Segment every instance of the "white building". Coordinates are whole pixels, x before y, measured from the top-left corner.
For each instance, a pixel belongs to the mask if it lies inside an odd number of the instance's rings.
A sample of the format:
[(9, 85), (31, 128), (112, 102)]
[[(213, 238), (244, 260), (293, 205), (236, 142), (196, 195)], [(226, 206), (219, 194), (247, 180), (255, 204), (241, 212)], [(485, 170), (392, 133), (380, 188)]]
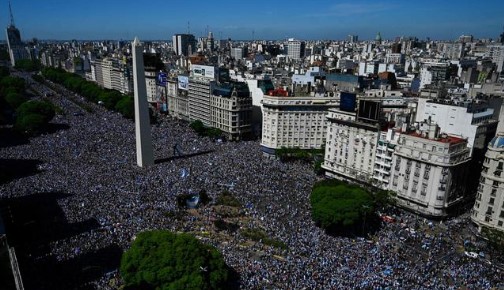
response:
[(491, 59), (493, 63), (497, 65), (497, 72), (500, 72), (499, 73), (503, 71), (504, 61), (504, 45), (489, 45), (488, 47), (487, 45), (487, 50), (485, 56)]
[(326, 170), (326, 175), (331, 177), (364, 183), (371, 183), (374, 171), (373, 168), (380, 131), (379, 126), (375, 123), (362, 122), (357, 119), (355, 112), (348, 112), (337, 109), (330, 109), (327, 115), (327, 139), (325, 145), (325, 156), (322, 168)]
[(299, 41), (301, 40), (296, 40), (292, 38), (288, 39), (288, 51), (287, 51), (289, 59), (294, 60), (299, 60), (303, 58), (304, 56), (305, 42)]
[(262, 137), (261, 145), (263, 152), (271, 155), (275, 153), (275, 149), (286, 148), (315, 149), (320, 149), (325, 142), (326, 136), (327, 121), (325, 116), (329, 108), (336, 108), (339, 104), (339, 98), (335, 97), (313, 96), (301, 96), (295, 97), (275, 96), (265, 95), (263, 99), (263, 114)]
[(303, 74), (293, 74), (291, 78), (293, 84), (300, 85), (308, 85), (313, 86), (315, 83), (315, 78), (317, 77), (324, 76), (325, 72), (319, 67), (311, 67)]
[(450, 103), (443, 103), (421, 98), (418, 101), (416, 121), (419, 122), (430, 119), (438, 124), (442, 131), (450, 135), (457, 136), (461, 138), (467, 138), (468, 145), (471, 150), (471, 156), (473, 148), (484, 149), (489, 136), (494, 136), (497, 124), (497, 121), (492, 119), (494, 110), (478, 104), (470, 102)]
[[(221, 83), (218, 81), (219, 69), (212, 66), (192, 65), (191, 70), (190, 77), (179, 76), (179, 83), (178, 90), (181, 91), (178, 95), (178, 106), (172, 106), (173, 115), (184, 115), (185, 111), (179, 112), (175, 111), (177, 108), (183, 110), (187, 108), (189, 121), (200, 120), (205, 126), (220, 129), (226, 137), (232, 140), (239, 140), (246, 137), (251, 134), (252, 100), (248, 87), (246, 83), (230, 82)], [(185, 98), (185, 88), (187, 85), (187, 107), (183, 106)]]
[(498, 133), (488, 145), (488, 149), (485, 156), (475, 203), (471, 213), (471, 220), (476, 223), (481, 231), (482, 227), (487, 227), (499, 230), (504, 232), (504, 176), (503, 172), (504, 164), (504, 133)]
[(391, 128), (386, 131), (380, 131), (378, 143), (376, 149), (376, 153), (374, 165), (373, 172), (374, 185), (385, 190), (389, 189), (390, 180), (390, 176), (392, 171), (392, 163), (394, 151), (397, 144), (397, 140), (399, 139), (400, 133)]
[(104, 88), (116, 90), (124, 94), (131, 93), (133, 92), (133, 80), (131, 72), (131, 66), (124, 61), (114, 58), (105, 58), (103, 59), (96, 59), (91, 62), (91, 72), (88, 79), (94, 81), (99, 85)]
[(466, 183), (470, 167), (470, 158), (466, 140), (460, 138), (439, 134), (439, 128), (434, 122), (429, 123), (422, 123), (416, 132), (401, 134), (396, 145), (392, 161), (391, 183), (388, 188), (397, 193), (398, 204), (424, 215), (442, 218), (446, 216), (467, 198)]
[(147, 99), (149, 103), (154, 103), (158, 102), (157, 97), (156, 78), (157, 74), (154, 70), (145, 70), (145, 77), (147, 93)]
[(448, 72), (449, 64), (447, 63), (425, 63), (420, 70), (420, 89), (422, 89), (426, 86), (432, 84), (437, 84), (446, 80), (448, 76)]

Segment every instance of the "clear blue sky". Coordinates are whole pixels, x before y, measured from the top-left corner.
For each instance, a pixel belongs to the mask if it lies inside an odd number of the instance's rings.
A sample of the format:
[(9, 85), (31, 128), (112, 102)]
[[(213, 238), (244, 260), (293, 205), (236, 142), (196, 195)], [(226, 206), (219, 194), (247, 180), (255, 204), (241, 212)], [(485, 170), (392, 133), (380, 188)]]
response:
[[(186, 33), (189, 21), (191, 33), (198, 37), (204, 34), (208, 27), (216, 38), (251, 39), (255, 30), (255, 39), (283, 39), (291, 37), (302, 39), (343, 39), (349, 34), (357, 34), (361, 40), (373, 38), (379, 31), (384, 39), (391, 39), (397, 36), (416, 36), (422, 39), (426, 38), (452, 40), (463, 34), (471, 34), (478, 38), (495, 38), (502, 32), (504, 24), (504, 1), (500, 0), (436, 0), (403, 1), (313, 0), (303, 1), (289, 0), (134, 0), (11, 0), (15, 23), (20, 30), (24, 41), (36, 37), (40, 39), (122, 39), (129, 40), (137, 36), (142, 40), (157, 39), (169, 40), (174, 33)], [(0, 0), (0, 22), (4, 28), (9, 24), (8, 0)], [(5, 30), (1, 29), (0, 39), (5, 40)]]

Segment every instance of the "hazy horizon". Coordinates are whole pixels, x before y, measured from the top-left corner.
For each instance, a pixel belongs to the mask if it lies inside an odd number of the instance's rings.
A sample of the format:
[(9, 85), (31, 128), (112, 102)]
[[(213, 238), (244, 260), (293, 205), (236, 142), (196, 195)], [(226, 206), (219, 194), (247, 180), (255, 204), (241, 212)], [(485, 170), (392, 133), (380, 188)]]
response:
[[(414, 36), (420, 39), (443, 40), (455, 40), (461, 35), (472, 35), (478, 39), (496, 39), (503, 30), (504, 19), (501, 14), (504, 9), (504, 2), (494, 0), (477, 2), (464, 0), (452, 2), (426, 0), (419, 3), (406, 3), (396, 0), (383, 2), (367, 1), (340, 1), (318, 0), (299, 3), (285, 0), (244, 2), (224, 0), (216, 2), (196, 1), (189, 3), (169, 2), (158, 0), (152, 0), (146, 3), (113, 0), (103, 1), (92, 0), (75, 2), (58, 0), (39, 1), (31, 0), (11, 0), (13, 14), (16, 27), (21, 31), (21, 37), (25, 41), (35, 38), (42, 40), (131, 40), (136, 36), (143, 40), (171, 40), (172, 34), (189, 32), (197, 37), (206, 36), (209, 31), (213, 32), (215, 39), (250, 40), (280, 40), (291, 38), (306, 40), (343, 40), (349, 35), (358, 35), (359, 40), (372, 40), (379, 31), (384, 39), (390, 40), (403, 36)], [(4, 7), (0, 16), (0, 21), (6, 28), (10, 23), (8, 1), (4, 0), (0, 5)], [(5, 40), (5, 30), (0, 35), (0, 40)]]

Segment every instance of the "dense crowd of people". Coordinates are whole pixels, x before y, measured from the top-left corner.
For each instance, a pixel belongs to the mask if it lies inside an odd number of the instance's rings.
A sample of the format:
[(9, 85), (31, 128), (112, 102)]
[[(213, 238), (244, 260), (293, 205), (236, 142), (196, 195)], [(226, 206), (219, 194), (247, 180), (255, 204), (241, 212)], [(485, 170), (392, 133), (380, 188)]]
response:
[[(0, 186), (0, 199), (47, 192), (64, 192), (71, 196), (57, 200), (70, 224), (94, 218), (101, 227), (50, 243), (50, 255), (62, 262), (114, 244), (127, 249), (137, 233), (151, 229), (177, 230), (191, 227), (191, 216), (176, 221), (167, 213), (177, 211), (176, 196), (204, 189), (213, 199), (224, 190), (228, 190), (246, 206), (246, 214), (261, 224), (269, 235), (285, 243), (289, 249), (281, 250), (256, 243), (249, 247), (240, 246), (246, 240), (237, 233), (228, 243), (208, 238), (202, 240), (217, 247), (223, 254), (227, 263), (240, 274), (241, 289), (383, 289), (387, 288), (430, 289), (435, 288), (456, 289), (466, 285), (469, 289), (488, 289), (492, 287), (504, 287), (504, 272), (490, 264), (482, 258), (469, 258), (456, 248), (462, 241), (461, 231), (469, 225), (468, 219), (461, 218), (441, 224), (432, 224), (401, 211), (395, 213), (396, 223), (387, 223), (369, 239), (338, 237), (328, 235), (314, 224), (310, 216), (309, 193), (317, 177), (309, 165), (301, 162), (284, 163), (263, 156), (258, 141), (236, 142), (215, 142), (207, 138), (199, 137), (183, 122), (165, 116), (152, 129), (154, 155), (159, 162), (145, 170), (136, 166), (134, 123), (97, 105), (93, 113), (86, 112), (68, 98), (55, 93), (50, 99), (65, 111), (66, 115), (57, 115), (52, 122), (69, 125), (69, 129), (32, 138), (30, 143), (13, 147), (0, 148), (1, 158), (42, 160), (39, 171), (36, 175), (20, 178)], [(110, 272), (92, 284), (98, 289), (115, 288), (109, 282)], [(182, 157), (174, 158), (172, 150), (177, 144), (182, 150)], [(71, 93), (60, 88), (63, 95)]]

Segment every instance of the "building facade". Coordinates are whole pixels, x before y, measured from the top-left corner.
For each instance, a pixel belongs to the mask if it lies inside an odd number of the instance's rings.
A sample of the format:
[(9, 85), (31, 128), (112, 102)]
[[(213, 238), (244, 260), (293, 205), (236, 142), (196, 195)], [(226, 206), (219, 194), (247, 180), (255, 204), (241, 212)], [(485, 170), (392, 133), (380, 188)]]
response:
[(133, 79), (131, 71), (131, 65), (126, 62), (127, 61), (122, 61), (116, 58), (105, 58), (101, 59), (96, 59), (91, 62), (91, 72), (88, 80), (95, 81), (99, 85), (104, 88), (116, 90), (124, 94), (133, 93)]
[(195, 37), (191, 34), (175, 34), (172, 38), (173, 49), (175, 53), (175, 54), (180, 55), (189, 56), (194, 53), (196, 52), (197, 42)]
[(492, 228), (497, 230), (504, 231), (504, 168), (504, 133), (498, 133), (491, 141), (488, 145), (488, 149), (485, 156), (475, 203), (471, 212), (471, 219), (478, 226), (480, 231), (484, 227)]
[(433, 122), (421, 123), (418, 130), (410, 133), (402, 133), (394, 149), (394, 154), (392, 160), (391, 183), (388, 188), (397, 193), (398, 205), (405, 207), (420, 214), (436, 218), (444, 218), (450, 214), (470, 196), (467, 190), (466, 183), (470, 168), (470, 156), (466, 140), (444, 134), (439, 134), (439, 127)]
[(292, 39), (292, 38), (288, 40), (288, 48), (287, 46), (288, 51), (287, 51), (289, 59), (294, 60), (299, 60), (303, 58), (304, 57), (305, 43), (305, 42), (298, 40)]
[(339, 104), (337, 97), (307, 96), (290, 97), (265, 95), (263, 99), (263, 118), (261, 147), (264, 153), (269, 154), (274, 154), (276, 149), (282, 148), (319, 149), (325, 144), (327, 123), (325, 116), (329, 108), (336, 108)]
[(374, 172), (373, 166), (375, 161), (376, 153), (376, 149), (380, 132), (379, 126), (375, 123), (363, 122), (358, 120), (355, 112), (349, 112), (331, 108), (327, 114), (327, 139), (325, 145), (325, 155), (322, 167), (326, 172), (327, 176), (350, 181), (362, 183), (371, 183)]
[(221, 130), (228, 139), (233, 140), (241, 140), (250, 136), (252, 132), (252, 100), (247, 83), (234, 82), (228, 83), (216, 84), (210, 97), (210, 126)]

